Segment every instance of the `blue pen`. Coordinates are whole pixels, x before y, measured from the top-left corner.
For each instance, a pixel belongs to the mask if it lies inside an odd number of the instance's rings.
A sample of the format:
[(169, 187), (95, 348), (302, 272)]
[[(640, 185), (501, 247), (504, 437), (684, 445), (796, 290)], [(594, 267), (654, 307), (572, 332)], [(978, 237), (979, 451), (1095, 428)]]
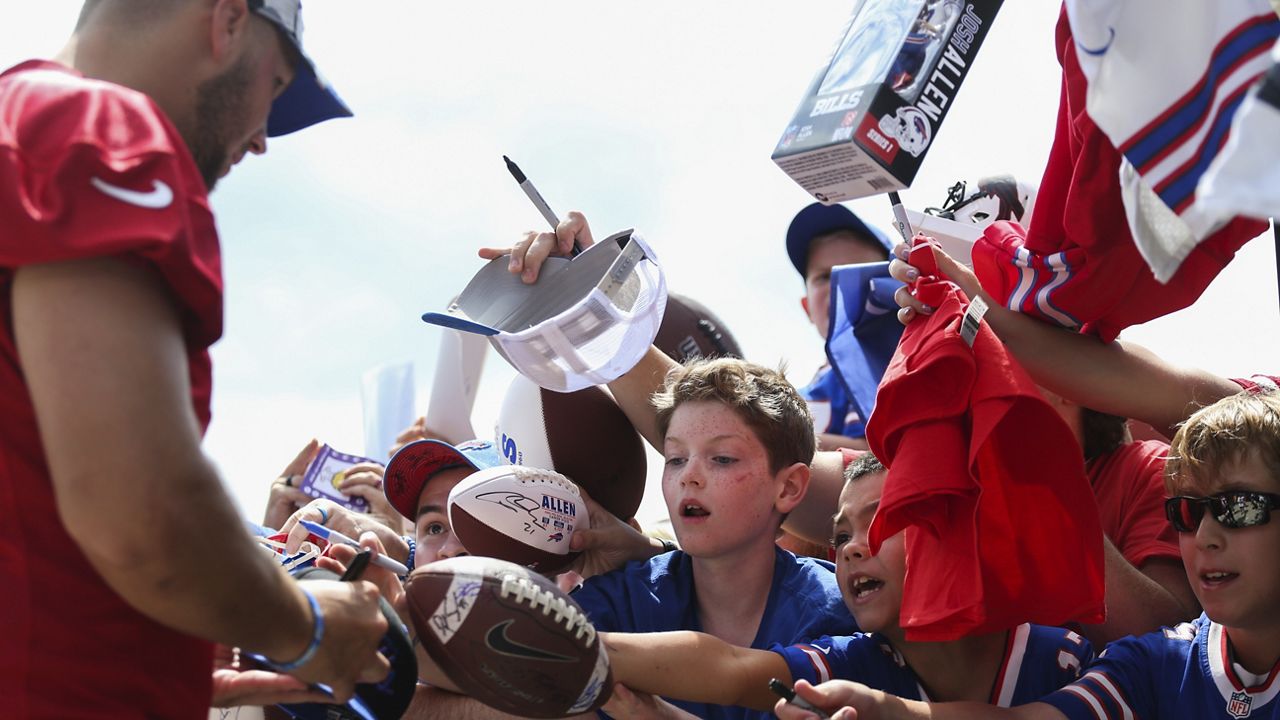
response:
[[(337, 531), (307, 520), (299, 520), (300, 524), (304, 526), (309, 532), (330, 542), (335, 542), (358, 548), (361, 547), (358, 542)], [(372, 557), (370, 563), (391, 571), (401, 576), (408, 574), (408, 568), (404, 565), (385, 555), (379, 554)]]

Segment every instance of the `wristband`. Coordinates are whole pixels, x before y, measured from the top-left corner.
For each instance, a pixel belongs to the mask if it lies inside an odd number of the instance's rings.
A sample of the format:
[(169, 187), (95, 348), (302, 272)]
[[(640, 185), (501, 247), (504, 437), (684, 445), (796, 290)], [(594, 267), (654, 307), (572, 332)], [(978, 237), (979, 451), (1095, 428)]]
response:
[(313, 615), (313, 633), (310, 643), (300, 656), (291, 662), (281, 663), (264, 658), (267, 664), (274, 670), (281, 672), (288, 672), (301, 667), (311, 660), (316, 654), (323, 639), (325, 626), (322, 612), (318, 602), (312, 593), (300, 584), (299, 587), (308, 599)]
[(409, 549), (407, 560), (405, 564), (410, 572), (415, 568), (416, 550), (416, 542), (414, 538), (406, 535), (404, 537)]

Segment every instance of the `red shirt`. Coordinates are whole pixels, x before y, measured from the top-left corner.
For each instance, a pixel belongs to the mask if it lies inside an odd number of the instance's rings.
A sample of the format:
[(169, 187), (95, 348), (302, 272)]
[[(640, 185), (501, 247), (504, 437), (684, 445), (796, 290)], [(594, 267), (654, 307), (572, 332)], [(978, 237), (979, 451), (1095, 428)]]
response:
[(1058, 22), (1056, 42), (1063, 73), (1056, 131), (1029, 229), (1004, 220), (990, 225), (973, 248), (973, 267), (984, 289), (1005, 306), (1049, 322), (1098, 334), (1104, 341), (1112, 341), (1123, 329), (1190, 306), (1244, 243), (1266, 231), (1267, 222), (1238, 217), (1210, 235), (1189, 254), (1167, 285), (1157, 282), (1136, 248), (1126, 218), (1118, 176), (1122, 155), (1086, 113), (1087, 84), (1076, 57), (1076, 51), (1064, 10)]
[(1156, 441), (1141, 441), (1126, 444), (1112, 452), (1098, 457), (1088, 464), (1086, 470), (1097, 502), (1103, 531), (1128, 562), (1138, 569), (1150, 559), (1167, 559), (1182, 562), (1176, 532), (1165, 517), (1163, 503), (1166, 496), (1163, 475), (1169, 448), (1167, 443)]
[[(219, 245), (204, 183), (182, 138), (157, 106), (145, 95), (116, 85), (87, 79), (61, 65), (33, 60), (0, 74), (0, 306), (0, 534), (0, 626), (0, 715), (36, 718), (205, 718), (210, 696), (212, 645), (161, 626), (131, 608), (101, 580), (61, 523), (31, 403), (14, 343), (11, 302), (14, 272), (25, 265), (111, 256), (151, 268), (167, 285), (180, 312), (187, 342), (193, 410), (204, 427), (210, 418), (211, 369), (207, 348), (222, 332), (222, 287)], [(127, 478), (102, 477), (102, 482), (127, 482)], [(156, 551), (180, 552), (178, 545)]]
[(1082, 453), (1069, 428), (984, 322), (979, 326), (971, 348), (960, 333), (969, 302), (955, 286), (939, 279), (929, 247), (919, 244), (910, 259), (923, 275), (914, 288), (918, 299), (937, 308), (933, 314), (909, 324), (881, 384), (866, 434), (871, 449), (889, 468), (879, 506), (868, 534), (873, 554), (886, 538), (904, 530), (907, 561), (900, 618), (907, 640), (941, 641), (1002, 630), (1027, 622), (1050, 625), (1102, 622), (1104, 610), (1102, 533), (1096, 503), (1084, 475)]

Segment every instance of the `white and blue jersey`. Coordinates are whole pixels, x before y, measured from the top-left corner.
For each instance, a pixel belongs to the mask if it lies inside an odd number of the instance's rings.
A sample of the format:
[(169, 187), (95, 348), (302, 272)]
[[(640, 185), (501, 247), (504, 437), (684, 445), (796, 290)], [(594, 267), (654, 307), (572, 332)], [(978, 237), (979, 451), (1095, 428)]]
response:
[(1242, 678), (1242, 670), (1234, 666), (1227, 635), (1223, 627), (1202, 615), (1197, 620), (1136, 638), (1132, 637), (1113, 642), (1079, 680), (1042, 699), (1073, 720), (1123, 720), (1145, 718), (1211, 720), (1215, 718), (1243, 718), (1280, 719), (1279, 663), (1266, 676)]
[[(774, 645), (769, 649), (783, 656), (791, 672), (793, 681), (803, 679), (813, 684), (835, 679), (855, 681), (902, 698), (929, 702), (930, 698), (916, 675), (890, 643), (879, 634), (860, 634), (850, 636), (825, 637), (813, 642), (788, 646)], [(1062, 628), (1023, 624), (1009, 631), (1003, 659), (988, 702), (995, 706), (1008, 707), (1035, 701), (1077, 679), (1093, 658), (1091, 644), (1077, 633)]]
[[(701, 631), (691, 557), (681, 550), (659, 555), (644, 562), (632, 562), (620, 569), (588, 578), (572, 595), (600, 631), (647, 632), (682, 630)], [(799, 557), (775, 547), (775, 567), (766, 606), (751, 648), (766, 649), (773, 643), (793, 643), (827, 635), (853, 633), (857, 625), (843, 602), (831, 563), (807, 557)], [(720, 720), (770, 719), (774, 714), (736, 706), (721, 706), (671, 700), (672, 704), (698, 717)]]

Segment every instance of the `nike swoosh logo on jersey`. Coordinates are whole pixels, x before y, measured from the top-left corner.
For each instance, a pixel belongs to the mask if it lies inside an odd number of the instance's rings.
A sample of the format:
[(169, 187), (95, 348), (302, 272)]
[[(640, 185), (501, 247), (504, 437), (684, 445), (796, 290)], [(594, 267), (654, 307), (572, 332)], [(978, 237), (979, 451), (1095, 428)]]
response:
[(169, 206), (173, 199), (173, 193), (170, 187), (161, 180), (153, 179), (153, 189), (147, 192), (143, 192), (117, 186), (106, 182), (94, 176), (90, 181), (93, 186), (108, 196), (139, 207), (150, 209), (162, 209)]
[(512, 620), (507, 620), (491, 627), (486, 636), (486, 644), (496, 652), (507, 655), (532, 659), (565, 662), (573, 662), (574, 658), (549, 652), (513, 641), (507, 634), (507, 629), (516, 621)]
[(829, 647), (825, 647), (816, 645), (812, 645), (813, 648), (825, 654), (829, 654), (832, 649)]

